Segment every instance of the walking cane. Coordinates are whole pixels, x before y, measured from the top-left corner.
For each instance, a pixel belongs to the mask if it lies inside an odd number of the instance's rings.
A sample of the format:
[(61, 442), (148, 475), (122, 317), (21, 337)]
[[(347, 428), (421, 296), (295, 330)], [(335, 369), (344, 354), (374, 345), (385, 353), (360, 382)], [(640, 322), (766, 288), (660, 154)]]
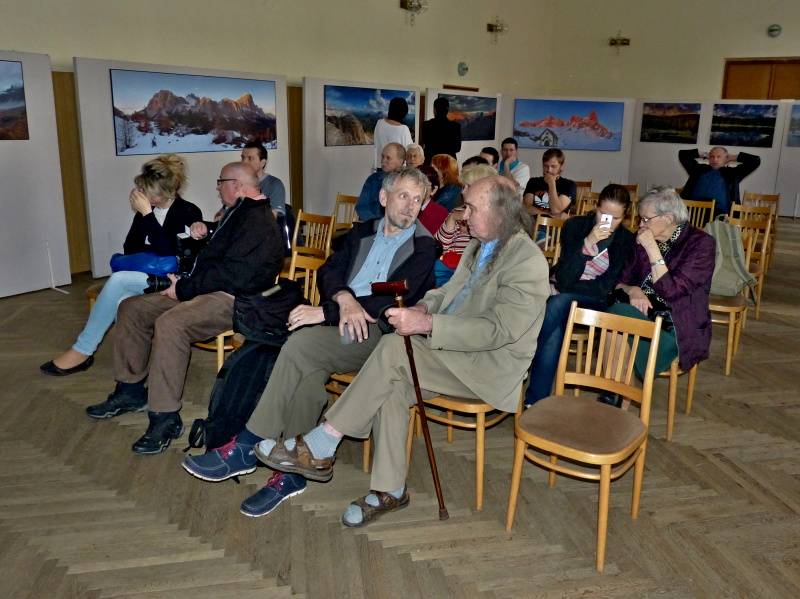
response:
[[(449, 515), (445, 506), (443, 495), (431, 439), (423, 400), (413, 353), (410, 336), (403, 336), (413, 382), (421, 425), (439, 507), (439, 520), (447, 520)], [(404, 307), (403, 293), (408, 292), (408, 285), (406, 280), (372, 283), (371, 290), (373, 295), (394, 295), (396, 305), (400, 308)]]

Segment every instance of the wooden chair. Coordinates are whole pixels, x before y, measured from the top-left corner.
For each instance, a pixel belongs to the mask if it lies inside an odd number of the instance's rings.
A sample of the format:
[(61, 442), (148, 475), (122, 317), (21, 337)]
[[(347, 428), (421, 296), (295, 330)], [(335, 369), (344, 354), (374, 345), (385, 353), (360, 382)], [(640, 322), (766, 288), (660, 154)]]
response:
[(317, 271), (326, 261), (321, 258), (304, 255), (293, 250), (288, 274), (288, 278), (297, 281), (303, 281), (303, 294), (312, 306), (318, 306), (320, 301), (320, 295), (317, 286)]
[(560, 242), (560, 235), (565, 221), (539, 214), (537, 217), (534, 228), (538, 238), (539, 232), (542, 228), (545, 232), (545, 239), (538, 240), (537, 243), (542, 251), (550, 266), (555, 265), (559, 260), (561, 247)]
[(95, 303), (97, 298), (102, 290), (104, 283), (95, 283), (88, 287), (86, 291), (86, 296), (89, 306), (89, 310), (91, 311)]
[[(631, 516), (637, 519), (644, 471), (655, 364), (661, 325), (660, 317), (654, 321), (634, 319), (580, 308), (573, 302), (567, 325), (556, 377), (555, 395), (539, 401), (521, 415), (515, 425), (515, 450), (506, 525), (507, 532), (512, 528), (519, 491), (523, 462), (526, 457), (549, 472), (548, 485), (555, 486), (556, 472), (586, 480), (599, 481), (599, 494), (596, 563), (597, 570), (602, 572), (604, 566), (610, 484), (633, 466), (634, 470)], [(619, 409), (597, 402), (595, 396), (583, 394), (577, 397), (564, 394), (566, 385), (618, 393), (640, 406), (638, 417), (633, 411)], [(568, 351), (573, 329), (577, 323), (589, 327), (589, 340), (586, 359), (581, 370), (568, 370)], [(633, 373), (634, 359), (641, 340), (652, 340), (643, 382), (640, 387)], [(529, 445), (550, 456), (548, 460), (528, 449)], [(558, 464), (558, 456), (568, 459), (568, 465)], [(596, 338), (599, 343), (596, 352), (593, 343)]]
[(684, 199), (683, 201), (689, 211), (690, 223), (697, 228), (704, 229), (707, 223), (711, 221), (713, 217), (715, 202), (714, 198), (708, 201), (698, 200), (688, 200)]
[[(763, 263), (765, 272), (768, 270), (771, 263), (774, 250), (775, 236), (775, 225), (777, 221), (776, 212), (776, 205), (754, 205), (734, 204), (731, 208), (729, 215), (729, 219), (733, 222), (740, 220), (770, 220), (770, 233), (767, 247), (766, 248), (766, 258)], [(755, 249), (758, 259), (763, 250), (761, 246), (761, 240), (757, 240)]]
[[(666, 433), (666, 440), (671, 442), (673, 433), (677, 395), (678, 377), (686, 373), (679, 368), (677, 357), (671, 364), (669, 370), (659, 373), (658, 376), (669, 379), (668, 393), (668, 403)], [(695, 364), (688, 372), (687, 393), (685, 403), (685, 413), (688, 415), (691, 411), (696, 380), (698, 364)]]
[[(633, 231), (638, 230), (638, 212), (639, 190), (639, 184), (618, 184), (628, 190), (631, 200), (631, 208), (629, 218), (628, 227)], [(614, 183), (612, 180), (608, 183)]]
[(709, 299), (709, 309), (711, 313), (711, 323), (727, 325), (726, 350), (726, 355), (724, 369), (725, 376), (729, 376), (732, 369), (732, 361), (738, 351), (741, 332), (747, 309), (747, 302), (743, 292), (734, 296), (727, 296), (711, 295)]
[[(304, 255), (325, 259), (331, 254), (331, 243), (335, 222), (335, 213), (328, 216), (305, 212), (301, 209), (297, 215), (292, 238), (292, 254), (296, 253)], [(279, 276), (283, 277), (289, 277), (290, 259), (284, 263), (284, 267)]]
[(769, 250), (769, 254), (767, 262), (767, 269), (771, 265), (775, 241), (777, 240), (777, 226), (780, 198), (780, 194), (762, 194), (751, 192), (745, 192), (742, 197), (741, 202), (744, 207), (772, 207), (771, 244)]
[(584, 191), (582, 195), (576, 211), (576, 215), (584, 215), (596, 209), (599, 202), (599, 192)]
[(223, 332), (214, 337), (205, 340), (192, 343), (193, 347), (206, 351), (212, 351), (216, 352), (216, 359), (217, 372), (222, 369), (225, 359), (225, 353), (233, 351), (241, 347), (243, 342), (240, 337), (232, 329)]
[(586, 192), (590, 192), (592, 187), (592, 180), (586, 181), (573, 181), (576, 185), (576, 196), (575, 200), (574, 205), (570, 207), (572, 213), (577, 215), (577, 211), (580, 206), (583, 196)]
[(345, 232), (350, 230), (357, 216), (355, 211), (355, 207), (358, 200), (358, 196), (349, 195), (337, 193), (336, 201), (333, 213), (335, 221), (333, 234), (335, 235), (341, 232)]
[[(760, 308), (762, 292), (765, 279), (770, 243), (771, 227), (771, 219), (768, 214), (766, 219), (729, 218), (729, 222), (741, 228), (743, 241), (745, 245), (745, 262), (751, 275), (755, 278), (756, 282), (753, 298), (755, 305), (755, 317), (758, 321), (760, 314)], [(749, 212), (744, 212), (742, 216), (749, 216)]]

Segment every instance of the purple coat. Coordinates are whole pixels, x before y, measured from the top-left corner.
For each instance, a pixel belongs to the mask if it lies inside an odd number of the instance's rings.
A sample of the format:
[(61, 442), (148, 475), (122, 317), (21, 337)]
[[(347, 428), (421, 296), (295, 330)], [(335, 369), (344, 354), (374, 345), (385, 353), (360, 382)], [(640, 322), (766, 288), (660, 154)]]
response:
[[(703, 231), (687, 224), (665, 259), (668, 272), (652, 285), (658, 294), (670, 305), (678, 347), (680, 368), (685, 371), (700, 361), (708, 357), (711, 338), (711, 317), (709, 309), (709, 295), (715, 263), (715, 239)], [(634, 253), (628, 260), (620, 277), (620, 282), (627, 285), (640, 286), (651, 271), (649, 258), (641, 245), (636, 244)]]

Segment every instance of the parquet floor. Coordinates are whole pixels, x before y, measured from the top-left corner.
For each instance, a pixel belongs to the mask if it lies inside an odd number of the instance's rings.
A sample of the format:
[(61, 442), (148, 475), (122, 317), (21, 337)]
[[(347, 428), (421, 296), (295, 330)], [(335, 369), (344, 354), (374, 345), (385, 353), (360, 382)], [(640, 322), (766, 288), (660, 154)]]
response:
[[(640, 518), (634, 523), (628, 515), (631, 475), (613, 484), (605, 574), (593, 570), (597, 498), (595, 485), (560, 478), (555, 489), (547, 489), (544, 473), (527, 464), (513, 534), (503, 531), (513, 442), (510, 421), (487, 434), (486, 500), (483, 512), (474, 512), (474, 446), (472, 433), (458, 431), (454, 442), (446, 445), (441, 428), (433, 429), (451, 520), (439, 523), (422, 444), (417, 441), (409, 479), (412, 505), (362, 530), (345, 530), (337, 521), (344, 506), (366, 489), (368, 478), (360, 469), (361, 444), (345, 442), (332, 483), (314, 485), (267, 517), (255, 520), (240, 516), (237, 505), (270, 475), (264, 468), (237, 483), (205, 484), (180, 470), (182, 440), (162, 456), (139, 457), (128, 448), (145, 427), (144, 414), (128, 415), (106, 422), (89, 421), (82, 408), (101, 399), (111, 390), (111, 345), (107, 338), (91, 371), (59, 380), (39, 375), (37, 365), (67, 347), (85, 319), (87, 278), (77, 278), (67, 297), (49, 290), (0, 300), (0, 574), (0, 598), (122, 597), (129, 599), (248, 597), (799, 597), (800, 593), (800, 410), (797, 379), (800, 363), (800, 312), (797, 289), (800, 284), (800, 225), (782, 220), (774, 265), (767, 278), (761, 320), (749, 319), (732, 377), (722, 376), (723, 332), (716, 328), (711, 358), (701, 365), (693, 414), (678, 416), (674, 441), (664, 441), (666, 381), (658, 381)], [(195, 353), (188, 377), (183, 415), (186, 422), (205, 412), (214, 372), (213, 355)]]

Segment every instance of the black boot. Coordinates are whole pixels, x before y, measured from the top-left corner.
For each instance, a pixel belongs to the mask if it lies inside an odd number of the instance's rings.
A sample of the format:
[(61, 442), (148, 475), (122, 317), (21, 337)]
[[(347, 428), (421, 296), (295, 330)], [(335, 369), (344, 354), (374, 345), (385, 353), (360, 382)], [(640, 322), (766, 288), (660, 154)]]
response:
[(156, 412), (148, 411), (149, 425), (147, 430), (144, 435), (137, 440), (132, 446), (132, 451), (141, 454), (154, 454), (163, 452), (170, 444), (172, 439), (177, 439), (183, 434), (183, 424), (178, 412)]
[(128, 412), (132, 412), (143, 411), (147, 405), (147, 389), (143, 381), (136, 383), (127, 383), (117, 382), (115, 389), (107, 398), (105, 401), (98, 404), (87, 406), (86, 411), (87, 415), (93, 418), (100, 419), (104, 419), (111, 418), (120, 414)]
[(618, 408), (622, 408), (623, 399), (621, 395), (614, 393), (604, 391), (597, 396), (597, 401)]

